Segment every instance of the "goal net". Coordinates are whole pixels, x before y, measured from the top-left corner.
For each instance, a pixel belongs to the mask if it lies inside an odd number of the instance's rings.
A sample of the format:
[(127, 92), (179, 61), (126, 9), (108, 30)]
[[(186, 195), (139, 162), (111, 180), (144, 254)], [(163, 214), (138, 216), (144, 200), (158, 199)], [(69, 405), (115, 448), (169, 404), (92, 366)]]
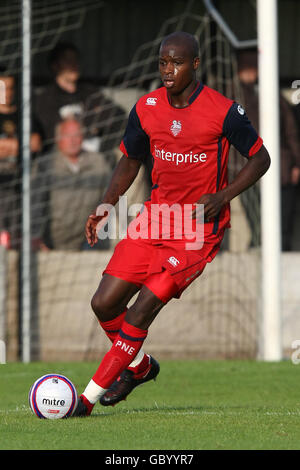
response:
[[(65, 103), (61, 118), (71, 115), (79, 121), (83, 135), (84, 152), (89, 155), (90, 168), (83, 174), (75, 164), (72, 168), (59, 168), (57, 141), (60, 129), (55, 128), (55, 134), (48, 138), (46, 148), (32, 159), (31, 210), (32, 243), (31, 260), (31, 311), (30, 328), (31, 358), (42, 360), (97, 360), (107, 351), (108, 341), (95, 319), (90, 306), (90, 300), (96, 289), (119, 236), (118, 223), (112, 240), (101, 242), (91, 251), (84, 242), (84, 226), (86, 218), (100, 200), (114, 167), (121, 155), (118, 146), (124, 131), (129, 111), (141, 95), (160, 86), (157, 63), (158, 48), (163, 37), (176, 30), (186, 30), (199, 39), (201, 63), (198, 78), (206, 84), (243, 104), (243, 97), (238, 79), (236, 53), (218, 26), (207, 13), (200, 15), (194, 12), (194, 2), (188, 2), (182, 13), (163, 22), (157, 36), (138, 47), (129, 64), (113, 72), (105, 88), (91, 88), (82, 109), (75, 108), (77, 103)], [(249, 191), (232, 202), (232, 226), (224, 240), (221, 251), (199, 279), (189, 287), (179, 300), (171, 301), (151, 326), (145, 347), (148, 351), (161, 357), (234, 358), (256, 358), (258, 349), (260, 261), (259, 244), (251, 248), (251, 241), (253, 234), (259, 241), (259, 201), (256, 192)], [(20, 239), (22, 235), (22, 219), (20, 211), (20, 193), (21, 171), (16, 171), (6, 185), (1, 185), (1, 204), (10, 209), (14, 220), (1, 222), (0, 268), (5, 275), (6, 282), (0, 285), (0, 299), (3, 309), (0, 333), (6, 344), (8, 360), (16, 360), (19, 353), (20, 319)], [(78, 0), (70, 2), (32, 2), (32, 55), (52, 50), (64, 32), (81, 27), (84, 17), (89, 9), (101, 8), (103, 2)], [(20, 2), (14, 1), (0, 8), (0, 63), (5, 64), (5, 75), (21, 73), (20, 54)], [(141, 203), (148, 197), (151, 185), (148, 168), (143, 168), (126, 196), (128, 204)], [(231, 152), (228, 177), (232, 178), (243, 165), (243, 157)], [(101, 164), (95, 166), (95, 157)]]

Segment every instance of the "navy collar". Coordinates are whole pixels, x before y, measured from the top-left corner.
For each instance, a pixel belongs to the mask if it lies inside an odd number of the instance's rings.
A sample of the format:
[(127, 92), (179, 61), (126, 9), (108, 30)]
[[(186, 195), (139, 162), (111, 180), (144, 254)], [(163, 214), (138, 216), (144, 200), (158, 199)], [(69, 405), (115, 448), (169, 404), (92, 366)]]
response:
[[(197, 81), (196, 87), (195, 88), (190, 96), (189, 95), (188, 101), (188, 105), (182, 108), (177, 108), (174, 106), (172, 104), (169, 97), (168, 93), (165, 94), (167, 94), (167, 98), (170, 105), (176, 109), (184, 109), (193, 103), (197, 97), (198, 97), (202, 90), (204, 86), (201, 82)], [(167, 92), (167, 90), (165, 91)]]
[(196, 88), (194, 90), (188, 100), (189, 105), (193, 103), (198, 96), (202, 90), (203, 89), (203, 85), (202, 83), (198, 81)]

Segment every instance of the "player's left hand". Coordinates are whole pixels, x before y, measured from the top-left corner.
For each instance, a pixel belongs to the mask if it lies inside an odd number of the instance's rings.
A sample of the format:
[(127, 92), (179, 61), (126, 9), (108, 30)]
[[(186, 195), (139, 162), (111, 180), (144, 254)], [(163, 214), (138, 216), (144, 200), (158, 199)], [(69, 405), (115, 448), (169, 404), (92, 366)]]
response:
[[(216, 192), (218, 193), (206, 194), (202, 195), (200, 199), (197, 202), (197, 204), (203, 204), (204, 206), (204, 221), (207, 222), (211, 221), (215, 216), (217, 216), (224, 204), (224, 198), (221, 192)], [(192, 219), (196, 218), (196, 207), (192, 212)]]

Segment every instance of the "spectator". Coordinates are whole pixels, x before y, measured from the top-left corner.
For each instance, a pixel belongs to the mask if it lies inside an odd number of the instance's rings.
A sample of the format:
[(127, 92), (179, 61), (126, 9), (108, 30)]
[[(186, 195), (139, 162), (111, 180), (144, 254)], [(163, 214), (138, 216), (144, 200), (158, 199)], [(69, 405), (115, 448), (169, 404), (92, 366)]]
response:
[[(35, 247), (46, 250), (50, 249), (65, 250), (79, 250), (85, 248), (85, 239), (84, 228), (87, 211), (92, 210), (100, 201), (111, 174), (111, 170), (102, 153), (88, 152), (82, 150), (83, 135), (81, 125), (75, 118), (70, 118), (59, 123), (56, 129), (56, 148), (53, 153), (44, 156), (34, 163), (32, 179), (32, 215), (33, 225), (32, 232)], [(99, 244), (99, 249), (108, 248), (103, 243)]]
[[(4, 100), (1, 100), (0, 109), (0, 198), (1, 202), (0, 209), (0, 243), (8, 247), (15, 248), (19, 248), (20, 230), (20, 155), (19, 149), (20, 111), (16, 97), (16, 84), (15, 77), (8, 74), (2, 69), (0, 72), (0, 79), (4, 89)], [(38, 127), (34, 119), (32, 121), (31, 150), (33, 154), (41, 150), (41, 137), (38, 131)]]
[(83, 149), (104, 152), (112, 167), (116, 164), (116, 157), (112, 149), (118, 146), (120, 136), (115, 134), (121, 131), (127, 117), (125, 111), (106, 98), (98, 86), (80, 80), (80, 63), (79, 52), (74, 45), (67, 43), (58, 43), (51, 53), (49, 59), (49, 64), (54, 80), (42, 90), (36, 90), (35, 103), (35, 110), (43, 129), (45, 141), (48, 148), (52, 145), (54, 137), (55, 127), (60, 120), (69, 117), (81, 118), (85, 133), (85, 139), (83, 143)]
[[(281, 170), (281, 202), (282, 232), (282, 251), (290, 251), (292, 248), (292, 243), (294, 224), (294, 216), (296, 204), (296, 187), (300, 178), (300, 144), (298, 135), (296, 122), (292, 108), (282, 95), (280, 95), (280, 148)], [(258, 94), (258, 88), (257, 83), (258, 75), (257, 54), (256, 50), (239, 51), (238, 58), (238, 70), (242, 94), (242, 102), (247, 110), (247, 114), (255, 128), (259, 129)], [(246, 212), (252, 234), (251, 246), (258, 246), (260, 243), (259, 219), (260, 195), (259, 187), (257, 183), (247, 191), (241, 194), (241, 200)]]

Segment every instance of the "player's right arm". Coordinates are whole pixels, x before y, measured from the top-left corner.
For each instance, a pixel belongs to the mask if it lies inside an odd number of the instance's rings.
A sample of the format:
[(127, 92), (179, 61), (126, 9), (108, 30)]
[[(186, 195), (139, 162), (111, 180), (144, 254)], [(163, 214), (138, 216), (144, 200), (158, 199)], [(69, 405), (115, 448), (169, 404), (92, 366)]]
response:
[(143, 129), (135, 105), (130, 113), (124, 137), (121, 143), (120, 148), (124, 154), (120, 160), (112, 176), (112, 178), (103, 198), (102, 203), (89, 217), (86, 223), (85, 232), (88, 243), (92, 246), (97, 242), (97, 236), (96, 229), (99, 222), (109, 214), (105, 210), (101, 211), (104, 215), (96, 215), (98, 208), (106, 204), (114, 206), (122, 195), (127, 191), (133, 182), (137, 175), (141, 165), (150, 153), (150, 147), (149, 138)]
[[(141, 161), (123, 155), (115, 169), (108, 187), (104, 195), (101, 205), (105, 205), (106, 204), (114, 206), (118, 201), (120, 196), (122, 196), (130, 187), (137, 175), (141, 165)], [(88, 243), (92, 246), (98, 241), (96, 230), (98, 223), (108, 214), (106, 213), (98, 217), (96, 214), (98, 207), (88, 218), (85, 229), (85, 233)]]

